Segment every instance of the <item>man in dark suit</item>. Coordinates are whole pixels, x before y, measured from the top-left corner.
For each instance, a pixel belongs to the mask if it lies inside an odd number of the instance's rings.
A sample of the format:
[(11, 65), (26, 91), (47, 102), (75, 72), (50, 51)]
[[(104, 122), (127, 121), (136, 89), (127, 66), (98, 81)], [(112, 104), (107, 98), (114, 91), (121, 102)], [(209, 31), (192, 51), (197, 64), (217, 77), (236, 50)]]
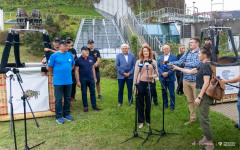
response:
[[(167, 68), (168, 67), (164, 64), (167, 60), (169, 62), (173, 61), (177, 61), (177, 56), (173, 54), (170, 53), (170, 49), (171, 50), (169, 45), (164, 45), (163, 48), (164, 54), (160, 56), (159, 55), (158, 67), (159, 77), (160, 75), (159, 80), (161, 80), (162, 86), (163, 88), (163, 85), (166, 89), (167, 90), (167, 88), (170, 94), (170, 110), (173, 111), (175, 107), (175, 91), (174, 93), (175, 85), (174, 86), (175, 78), (175, 72)], [(164, 107), (167, 108), (168, 108), (168, 100), (167, 91), (165, 91), (163, 89), (162, 94), (164, 103)]]
[(121, 48), (122, 52), (123, 53), (118, 54), (116, 58), (115, 65), (115, 67), (118, 73), (117, 77), (118, 79), (119, 90), (118, 95), (118, 106), (121, 107), (123, 102), (123, 93), (125, 82), (126, 82), (128, 90), (128, 97), (129, 105), (131, 106), (133, 105), (132, 90), (133, 80), (135, 64), (135, 56), (132, 54), (128, 52), (129, 48), (127, 44), (122, 44)]

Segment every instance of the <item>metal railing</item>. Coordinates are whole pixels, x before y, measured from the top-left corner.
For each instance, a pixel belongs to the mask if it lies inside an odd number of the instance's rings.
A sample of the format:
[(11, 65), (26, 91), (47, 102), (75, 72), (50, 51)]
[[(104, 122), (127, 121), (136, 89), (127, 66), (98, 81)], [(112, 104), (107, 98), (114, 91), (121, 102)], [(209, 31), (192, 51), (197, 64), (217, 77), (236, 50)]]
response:
[(128, 14), (128, 19), (131, 23), (137, 30), (140, 36), (141, 35), (142, 35), (148, 44), (149, 44), (153, 51), (160, 52), (162, 51), (162, 45), (160, 41), (155, 37), (151, 36), (143, 25), (139, 23), (134, 15)]
[[(135, 35), (134, 34), (132, 30), (130, 26), (129, 28), (129, 24), (128, 26), (127, 24), (124, 20), (123, 18), (125, 18), (125, 16), (121, 17), (120, 16), (118, 12), (117, 12), (114, 17), (114, 20), (119, 29), (121, 34), (122, 34), (123, 37), (125, 42), (130, 46), (130, 38), (131, 34)], [(141, 43), (140, 39), (139, 38), (138, 36), (138, 42)], [(129, 32), (130, 30), (130, 34)]]
[(142, 21), (144, 21), (151, 17), (156, 16), (157, 18), (156, 22), (193, 22), (208, 21), (211, 19), (211, 15), (209, 12), (201, 13), (193, 13), (189, 10), (185, 11), (184, 9), (175, 8), (167, 7), (166, 8), (162, 8), (156, 11), (153, 11), (143, 12), (140, 14), (136, 15), (136, 19), (140, 21), (140, 16), (142, 17)]
[[(107, 19), (103, 16), (98, 16), (84, 15), (66, 15), (69, 16), (70, 18), (74, 18), (83, 19), (81, 18), (90, 19)], [(4, 18), (7, 17), (11, 19), (16, 18), (17, 12), (4, 12)], [(59, 14), (50, 14), (54, 17), (58, 17), (61, 15)], [(42, 16), (45, 15), (44, 13)]]

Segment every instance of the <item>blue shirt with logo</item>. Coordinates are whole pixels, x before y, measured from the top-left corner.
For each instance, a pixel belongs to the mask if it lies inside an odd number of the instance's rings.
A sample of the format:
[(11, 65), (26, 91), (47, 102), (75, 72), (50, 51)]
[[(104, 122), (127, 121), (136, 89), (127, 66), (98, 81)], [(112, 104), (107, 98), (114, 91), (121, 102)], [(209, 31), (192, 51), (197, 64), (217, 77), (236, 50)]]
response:
[(72, 73), (72, 67), (75, 63), (74, 59), (72, 54), (68, 52), (64, 53), (57, 52), (53, 54), (52, 54), (49, 59), (48, 63), (48, 67), (49, 66), (53, 68), (53, 85), (68, 85), (73, 83), (72, 80), (72, 76), (71, 71)]
[(83, 81), (90, 80), (94, 80), (93, 71), (92, 67), (94, 64), (94, 59), (90, 56), (89, 55), (87, 59), (85, 59), (85, 58), (81, 56), (82, 57), (79, 57), (76, 61), (76, 65), (74, 66), (79, 67), (79, 76), (80, 82)]

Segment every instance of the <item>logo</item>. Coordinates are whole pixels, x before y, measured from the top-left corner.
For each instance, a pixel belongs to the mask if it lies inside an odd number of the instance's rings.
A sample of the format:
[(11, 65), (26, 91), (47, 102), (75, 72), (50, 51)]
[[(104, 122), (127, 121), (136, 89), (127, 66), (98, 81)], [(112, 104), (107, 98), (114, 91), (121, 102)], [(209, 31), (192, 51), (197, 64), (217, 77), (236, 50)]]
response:
[(235, 76), (235, 74), (229, 70), (224, 70), (222, 73), (222, 75), (225, 80), (229, 80), (234, 78)]
[(97, 57), (97, 53), (94, 53), (95, 57)]
[(218, 145), (222, 146), (222, 142), (218, 142)]
[(23, 93), (26, 95), (27, 95), (27, 100), (29, 100), (33, 97), (36, 99), (34, 100), (38, 99), (39, 94), (40, 96), (40, 91), (39, 91), (28, 90)]
[(71, 61), (71, 59), (68, 60)]
[(88, 61), (92, 63), (92, 60), (90, 60)]
[(50, 63), (50, 60), (48, 60), (48, 63)]

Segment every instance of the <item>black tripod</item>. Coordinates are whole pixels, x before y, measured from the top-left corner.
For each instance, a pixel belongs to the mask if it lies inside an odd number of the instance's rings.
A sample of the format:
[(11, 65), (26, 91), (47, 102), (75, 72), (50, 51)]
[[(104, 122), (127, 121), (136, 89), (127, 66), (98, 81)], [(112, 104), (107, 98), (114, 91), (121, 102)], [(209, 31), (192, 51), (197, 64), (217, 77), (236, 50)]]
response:
[(23, 100), (24, 114), (24, 118), (25, 134), (25, 146), (24, 150), (28, 150), (36, 147), (40, 145), (45, 143), (45, 141), (30, 148), (28, 147), (27, 138), (27, 130), (26, 115), (26, 101), (30, 109), (34, 119), (36, 123), (37, 127), (39, 127), (39, 125), (37, 121), (30, 105), (27, 99), (27, 95), (25, 93), (21, 84), (22, 83), (23, 83), (22, 79), (19, 73), (19, 70), (15, 69), (17, 70), (14, 70), (15, 75), (16, 74), (18, 82), (20, 86), (23, 93), (23, 96), (20, 98)]
[[(165, 113), (164, 108), (164, 99), (162, 96), (163, 102), (162, 112), (163, 114), (163, 123), (162, 121), (163, 127), (161, 131), (153, 129), (161, 134), (158, 135), (160, 135), (159, 139), (156, 141), (159, 142), (161, 137), (166, 136), (168, 134), (181, 135), (178, 133), (167, 133), (164, 128), (165, 122), (164, 124), (165, 118), (165, 116), (164, 111)], [(166, 87), (164, 85), (161, 80), (160, 80), (162, 87), (162, 92), (166, 92), (164, 93), (168, 94)], [(170, 99), (171, 101), (171, 98)]]
[[(151, 106), (150, 113), (151, 115), (152, 103), (151, 90), (149, 76), (148, 69), (149, 71), (149, 61), (147, 62), (145, 62), (147, 73), (148, 82), (149, 98)], [(158, 135), (160, 134), (156, 134), (152, 133), (151, 125), (151, 121), (150, 120), (148, 127), (149, 125), (149, 131), (147, 132), (142, 132), (149, 135), (147, 136), (142, 144), (143, 146), (144, 144), (148, 139), (151, 135)], [(156, 65), (152, 64), (152, 62), (152, 61), (150, 61), (150, 65), (151, 63), (154, 69), (154, 67)], [(153, 130), (155, 130), (154, 128)]]
[(12, 82), (10, 81), (15, 80), (13, 76), (13, 74), (10, 70), (6, 75), (8, 78), (8, 74), (9, 72), (10, 82), (10, 97), (9, 102), (11, 110), (11, 114), (10, 125), (10, 133), (11, 131), (11, 134), (13, 129), (14, 136), (15, 150), (17, 150), (17, 143), (16, 139), (15, 124), (13, 110), (12, 97), (13, 99), (12, 94)]
[[(138, 113), (137, 115), (138, 111), (138, 85), (140, 84), (137, 83), (140, 72), (141, 72), (142, 66), (139, 66), (138, 74), (136, 80), (135, 84), (136, 90), (135, 99), (136, 99), (135, 114), (135, 127), (133, 132), (133, 136), (129, 138), (121, 143), (120, 144), (124, 143), (134, 138), (138, 138), (145, 139), (143, 138), (142, 137), (138, 135), (137, 128), (137, 119)], [(133, 99), (134, 98), (130, 99), (133, 100)]]

